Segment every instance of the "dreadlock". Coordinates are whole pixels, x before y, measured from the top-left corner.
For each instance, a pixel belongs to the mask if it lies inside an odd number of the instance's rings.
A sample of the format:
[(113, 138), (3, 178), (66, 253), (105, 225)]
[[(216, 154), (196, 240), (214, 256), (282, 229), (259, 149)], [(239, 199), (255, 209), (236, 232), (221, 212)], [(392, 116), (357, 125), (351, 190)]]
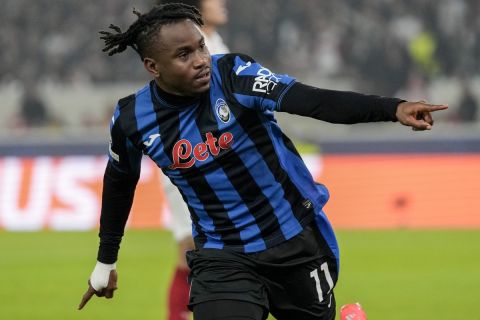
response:
[(157, 4), (161, 4), (176, 3), (182, 3), (188, 5), (193, 6), (201, 10), (201, 0), (157, 0)]
[(142, 14), (133, 8), (133, 13), (137, 16), (137, 20), (128, 28), (126, 32), (122, 32), (119, 26), (110, 24), (109, 28), (117, 32), (113, 33), (108, 31), (100, 31), (101, 36), (100, 39), (104, 40), (105, 46), (102, 51), (108, 53), (109, 56), (125, 51), (128, 46), (132, 47), (139, 55), (143, 61), (146, 52), (156, 39), (153, 35), (161, 26), (177, 22), (185, 19), (189, 19), (199, 26), (203, 26), (203, 21), (200, 13), (198, 9), (192, 6), (180, 3), (167, 3), (169, 4), (160, 5), (153, 7), (147, 14)]

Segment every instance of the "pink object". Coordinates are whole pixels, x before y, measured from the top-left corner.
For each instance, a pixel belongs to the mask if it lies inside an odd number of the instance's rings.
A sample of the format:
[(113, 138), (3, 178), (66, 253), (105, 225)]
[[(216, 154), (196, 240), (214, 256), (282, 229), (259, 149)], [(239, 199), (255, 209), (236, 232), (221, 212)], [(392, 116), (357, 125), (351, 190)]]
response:
[(365, 311), (364, 311), (359, 303), (355, 303), (353, 304), (348, 304), (341, 307), (340, 314), (340, 319), (343, 320), (367, 320), (367, 317)]

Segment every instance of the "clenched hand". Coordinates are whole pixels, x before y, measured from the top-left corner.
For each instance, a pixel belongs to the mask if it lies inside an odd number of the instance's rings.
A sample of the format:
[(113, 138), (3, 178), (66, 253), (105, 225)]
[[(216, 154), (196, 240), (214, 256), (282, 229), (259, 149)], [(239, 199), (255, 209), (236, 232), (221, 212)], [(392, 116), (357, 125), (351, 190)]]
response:
[(117, 282), (118, 276), (116, 270), (111, 270), (109, 274), (107, 286), (96, 290), (94, 288), (90, 280), (88, 282), (88, 288), (83, 296), (81, 301), (78, 307), (78, 310), (81, 310), (87, 303), (93, 295), (100, 297), (104, 297), (110, 299), (114, 297), (114, 292), (117, 288)]

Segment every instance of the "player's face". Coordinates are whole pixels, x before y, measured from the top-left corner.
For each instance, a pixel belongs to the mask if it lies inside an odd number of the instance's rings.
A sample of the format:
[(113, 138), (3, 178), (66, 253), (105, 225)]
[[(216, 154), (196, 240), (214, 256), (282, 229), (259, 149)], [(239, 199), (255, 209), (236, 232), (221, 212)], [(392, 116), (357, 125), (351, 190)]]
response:
[(158, 41), (155, 45), (150, 58), (144, 58), (144, 64), (147, 70), (154, 76), (157, 83), (162, 89), (169, 93), (184, 96), (196, 96), (208, 90), (210, 86), (210, 79), (211, 59), (210, 54), (204, 42), (204, 38), (199, 29), (191, 20), (185, 20), (180, 22), (162, 26), (157, 35)]
[(225, 0), (203, 0), (201, 3), (201, 10), (203, 19), (206, 25), (212, 25), (216, 26), (223, 25), (227, 23), (228, 17), (227, 10), (225, 4)]

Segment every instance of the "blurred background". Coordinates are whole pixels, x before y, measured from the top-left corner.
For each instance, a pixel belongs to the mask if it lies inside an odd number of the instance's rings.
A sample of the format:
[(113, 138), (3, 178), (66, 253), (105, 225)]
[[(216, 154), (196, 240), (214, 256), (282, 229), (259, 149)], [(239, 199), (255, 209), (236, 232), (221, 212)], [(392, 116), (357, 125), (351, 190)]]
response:
[[(480, 22), (477, 16), (480, 11), (480, 2), (473, 0), (414, 0), (334, 1), (285, 0), (243, 1), (229, 1), (229, 23), (219, 30), (231, 51), (247, 53), (278, 73), (288, 73), (307, 83), (323, 87), (354, 90), (369, 93), (449, 104), (451, 109), (437, 116), (443, 127), (442, 136), (478, 136), (478, 107), (480, 96)], [(125, 28), (134, 21), (133, 7), (146, 12), (153, 1), (87, 0), (80, 2), (65, 0), (3, 0), (1, 13), (0, 92), (2, 103), (0, 114), (0, 135), (2, 142), (15, 144), (13, 140), (37, 139), (60, 140), (82, 139), (92, 142), (104, 141), (105, 125), (117, 100), (143, 84), (149, 78), (135, 52), (128, 50), (123, 54), (109, 57), (101, 52), (102, 43), (97, 34), (113, 22)], [(314, 143), (322, 143), (324, 132), (316, 130), (307, 135)], [(305, 139), (309, 130), (294, 133)], [(342, 133), (351, 127), (338, 129)], [(322, 124), (314, 125), (321, 131)]]
[[(449, 110), (435, 114), (436, 124), (431, 132), (414, 132), (397, 124), (382, 123), (347, 126), (330, 124), (289, 115), (277, 114), (281, 126), (297, 144), (315, 178), (328, 186), (333, 196), (326, 209), (347, 253), (370, 249), (373, 242), (357, 247), (370, 231), (388, 232), (387, 239), (398, 231), (401, 241), (426, 237), (428, 246), (416, 241), (410, 245), (422, 248), (416, 259), (450, 245), (454, 256), (469, 244), (474, 246), (452, 261), (474, 259), (460, 271), (457, 264), (450, 265), (454, 272), (472, 276), (468, 280), (447, 282), (448, 287), (435, 287), (446, 275), (441, 273), (427, 285), (434, 291), (458, 292), (480, 285), (479, 276), (473, 277), (475, 267), (478, 274), (480, 214), (480, 27), (480, 0), (319, 0), (231, 0), (227, 2), (230, 22), (219, 30), (230, 51), (249, 54), (265, 66), (278, 73), (287, 73), (306, 83), (324, 88), (355, 91), (449, 105)], [(52, 236), (49, 231), (95, 231), (98, 225), (101, 186), (108, 145), (108, 124), (117, 100), (134, 92), (150, 79), (133, 49), (110, 58), (102, 52), (103, 45), (97, 34), (111, 23), (127, 28), (134, 20), (133, 8), (146, 13), (154, 1), (140, 0), (2, 0), (0, 17), (0, 199), (0, 249), (20, 255), (43, 237)], [(169, 224), (169, 205), (164, 201), (161, 174), (149, 161), (145, 161), (129, 227), (133, 229), (165, 229)], [(451, 298), (442, 296), (407, 317), (397, 309), (411, 304), (401, 290), (395, 306), (366, 293), (370, 283), (356, 283), (356, 294), (340, 288), (340, 300), (363, 298), (370, 310), (381, 304), (387, 313), (389, 306), (399, 312), (398, 319), (429, 319), (429, 312)], [(5, 302), (12, 298), (2, 283), (19, 284), (5, 274), (0, 284), (0, 313), (16, 319), (38, 319), (43, 317), (21, 312)], [(96, 237), (88, 232), (91, 247), (80, 262), (79, 276), (86, 279), (96, 253)], [(24, 245), (8, 231), (43, 231)], [(470, 300), (453, 301), (451, 318), (446, 312), (445, 319), (459, 318), (457, 311), (480, 296), (474, 293)], [(410, 237), (410, 233), (425, 230), (460, 232), (444, 237), (435, 233), (435, 246), (423, 233)], [(10, 260), (0, 258), (0, 266), (11, 272), (19, 269), (22, 259), (16, 256)], [(421, 273), (394, 284), (425, 280), (429, 271), (419, 267)], [(349, 284), (349, 270), (360, 278), (366, 276), (357, 267), (343, 271)], [(60, 233), (52, 241), (57, 244), (76, 235)], [(431, 265), (446, 263), (438, 251)], [(383, 239), (374, 233), (374, 244), (380, 244)], [(389, 313), (376, 319), (397, 319)], [(79, 298), (83, 287), (78, 286), (74, 299)], [(384, 250), (402, 247), (397, 242)], [(52, 318), (75, 319), (77, 315)], [(436, 296), (425, 290), (424, 296)]]

